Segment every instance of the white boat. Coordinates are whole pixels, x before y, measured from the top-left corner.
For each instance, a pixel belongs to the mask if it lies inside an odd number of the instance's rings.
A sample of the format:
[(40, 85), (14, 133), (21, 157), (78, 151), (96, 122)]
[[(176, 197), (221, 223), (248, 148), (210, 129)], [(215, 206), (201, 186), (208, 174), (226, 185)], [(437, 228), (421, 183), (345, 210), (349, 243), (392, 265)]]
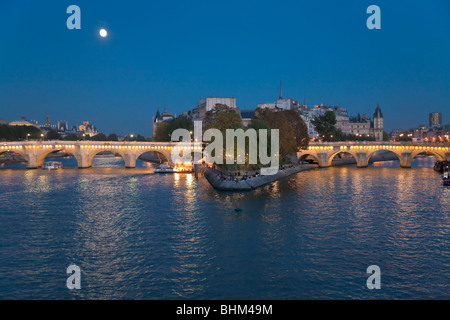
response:
[(447, 171), (443, 173), (442, 177), (443, 181), (443, 185), (446, 186), (450, 186), (450, 171)]
[(159, 167), (155, 169), (155, 173), (173, 173), (174, 171), (175, 170), (171, 167), (167, 165), (163, 165), (159, 166)]
[(164, 164), (155, 169), (155, 173), (191, 173), (192, 171), (192, 169), (188, 167), (181, 167), (175, 166), (175, 167)]
[(52, 161), (48, 161), (50, 162), (47, 162), (42, 165), (42, 169), (53, 170), (61, 169), (63, 167), (61, 162)]

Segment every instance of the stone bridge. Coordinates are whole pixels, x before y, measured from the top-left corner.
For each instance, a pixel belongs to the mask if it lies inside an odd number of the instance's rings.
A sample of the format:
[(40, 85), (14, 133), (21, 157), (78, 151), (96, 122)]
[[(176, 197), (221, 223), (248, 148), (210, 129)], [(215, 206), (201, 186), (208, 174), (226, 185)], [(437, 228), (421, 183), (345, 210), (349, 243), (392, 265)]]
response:
[(450, 145), (439, 143), (385, 142), (329, 142), (327, 143), (310, 143), (308, 150), (302, 150), (297, 154), (299, 159), (303, 159), (309, 156), (316, 159), (320, 167), (327, 167), (331, 166), (333, 158), (340, 153), (347, 153), (352, 155), (355, 159), (358, 167), (367, 167), (370, 159), (375, 152), (380, 151), (390, 151), (396, 155), (400, 161), (401, 167), (410, 168), (413, 159), (419, 155), (434, 155), (439, 161), (450, 160)]
[(188, 150), (192, 152), (202, 147), (194, 147), (189, 144), (183, 146), (178, 142), (108, 142), (86, 141), (24, 141), (22, 142), (2, 142), (0, 145), (0, 154), (6, 152), (11, 152), (19, 154), (27, 161), (27, 168), (34, 169), (42, 166), (47, 155), (56, 151), (61, 151), (72, 155), (76, 158), (79, 168), (88, 168), (92, 166), (92, 160), (98, 153), (108, 151), (118, 154), (124, 159), (126, 168), (134, 168), (136, 165), (136, 160), (143, 154), (147, 152), (153, 151), (163, 155), (167, 159), (170, 164), (173, 164), (172, 157), (172, 153), (173, 149)]

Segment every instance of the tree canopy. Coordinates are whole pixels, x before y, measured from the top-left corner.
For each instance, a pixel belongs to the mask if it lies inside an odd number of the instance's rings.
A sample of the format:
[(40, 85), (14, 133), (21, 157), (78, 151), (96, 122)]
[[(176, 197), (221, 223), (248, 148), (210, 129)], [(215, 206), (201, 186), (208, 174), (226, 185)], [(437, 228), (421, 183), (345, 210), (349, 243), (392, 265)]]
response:
[(336, 117), (333, 111), (329, 110), (322, 115), (317, 116), (311, 121), (320, 137), (325, 141), (375, 141), (375, 137), (371, 136), (366, 136), (350, 134), (344, 134), (341, 129), (335, 126), (337, 122)]
[(192, 132), (194, 127), (192, 119), (185, 116), (180, 116), (172, 120), (159, 123), (154, 137), (153, 136), (153, 141), (164, 142), (171, 142), (171, 134), (177, 129), (186, 129)]
[(211, 129), (212, 128), (220, 130), (224, 135), (226, 129), (230, 129), (241, 123), (241, 118), (239, 114), (235, 109), (231, 108), (226, 105), (222, 104), (216, 104), (216, 106), (211, 110), (207, 112), (205, 118), (203, 122), (203, 130)]
[(266, 121), (271, 129), (279, 129), (280, 147), (280, 154), (286, 156), (296, 154), (301, 149), (306, 149), (309, 143), (308, 130), (306, 124), (297, 112), (293, 110), (274, 111), (274, 110), (267, 108), (257, 108), (253, 120)]
[[(41, 131), (37, 128), (33, 126), (16, 126), (4, 125), (0, 125), (0, 141), (16, 141), (27, 140), (27, 138), (34, 140), (41, 138)], [(30, 136), (27, 135), (30, 134)]]

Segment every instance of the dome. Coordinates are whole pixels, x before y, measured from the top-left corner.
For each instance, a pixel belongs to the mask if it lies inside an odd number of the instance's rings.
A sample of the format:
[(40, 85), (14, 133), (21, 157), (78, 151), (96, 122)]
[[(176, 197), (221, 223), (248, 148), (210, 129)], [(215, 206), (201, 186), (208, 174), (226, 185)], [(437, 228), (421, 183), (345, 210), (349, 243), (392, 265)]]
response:
[(21, 119), (22, 120), (13, 121), (9, 123), (9, 125), (14, 126), (34, 126), (34, 124), (33, 124), (28, 121)]

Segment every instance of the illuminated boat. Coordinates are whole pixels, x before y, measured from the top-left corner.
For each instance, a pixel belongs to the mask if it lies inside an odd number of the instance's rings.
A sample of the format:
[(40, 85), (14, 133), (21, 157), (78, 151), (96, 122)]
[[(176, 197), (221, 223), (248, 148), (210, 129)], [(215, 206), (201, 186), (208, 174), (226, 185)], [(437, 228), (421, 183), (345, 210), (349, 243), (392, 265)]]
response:
[(155, 169), (155, 173), (189, 173), (193, 172), (192, 168), (181, 166), (175, 166), (175, 167), (164, 164)]
[(448, 161), (437, 161), (434, 166), (434, 170), (438, 172), (443, 173), (447, 171), (450, 171), (450, 162)]
[(62, 169), (62, 167), (63, 167), (61, 162), (52, 161), (48, 161), (50, 162), (47, 162), (42, 165), (42, 169), (53, 170)]
[(450, 171), (445, 171), (447, 172), (444, 172), (442, 176), (443, 180), (443, 185), (446, 186), (450, 186)]
[(173, 167), (172, 167), (164, 164), (155, 169), (155, 173), (173, 173), (174, 171)]

